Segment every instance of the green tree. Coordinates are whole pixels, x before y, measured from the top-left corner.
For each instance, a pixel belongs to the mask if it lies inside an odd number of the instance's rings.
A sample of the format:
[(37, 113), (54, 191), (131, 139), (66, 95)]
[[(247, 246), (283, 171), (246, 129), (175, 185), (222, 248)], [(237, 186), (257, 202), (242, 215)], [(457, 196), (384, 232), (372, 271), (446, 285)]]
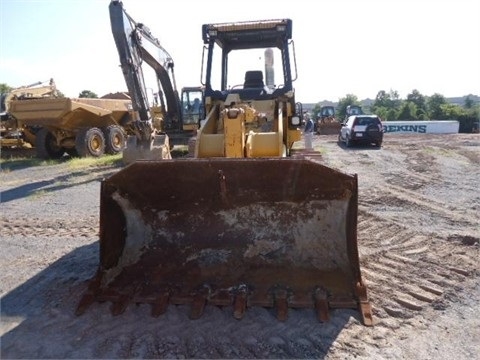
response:
[(311, 111), (312, 118), (315, 120), (319, 117), (319, 111), (320, 113), (321, 106), (320, 102), (315, 104)]
[(427, 108), (425, 96), (422, 95), (418, 90), (414, 89), (409, 95), (408, 93), (406, 100), (415, 104), (417, 109), (416, 118), (419, 119), (424, 115), (427, 113)]
[(419, 109), (417, 107), (417, 120), (428, 120), (429, 118), (427, 110)]
[(356, 95), (351, 94), (347, 94), (344, 98), (339, 99), (339, 100), (336, 113), (337, 113), (337, 119), (344, 119), (346, 115), (346, 110), (349, 105), (361, 105)]
[(15, 89), (9, 86), (5, 83), (0, 83), (0, 93), (8, 93), (12, 90)]
[(385, 120), (388, 121), (393, 121), (397, 119), (398, 118), (398, 114), (397, 110), (391, 108), (387, 110), (387, 114)]
[(95, 93), (89, 90), (84, 90), (79, 94), (79, 98), (98, 98), (98, 95)]
[(388, 121), (396, 120), (399, 111), (402, 104), (402, 100), (401, 100), (397, 91), (391, 90), (388, 93), (384, 90), (380, 90), (377, 94), (374, 102), (371, 107), (371, 111), (381, 117), (383, 120)]
[(471, 109), (465, 109), (464, 114), (460, 115), (457, 119), (460, 123), (460, 127), (459, 132), (470, 133), (476, 131), (477, 133), (480, 126), (480, 104), (475, 104)]
[[(377, 107), (373, 113), (380, 117), (382, 120), (383, 121), (388, 121), (389, 119), (389, 109), (385, 107)], [(391, 118), (390, 120), (392, 120)]]
[(472, 100), (469, 94), (465, 99), (464, 106), (466, 109), (470, 109), (473, 108), (474, 104), (473, 98)]
[(442, 104), (440, 105), (441, 113), (439, 117), (437, 118), (440, 120), (455, 120), (459, 118), (466, 113), (464, 109), (458, 105), (447, 103), (446, 104)]
[(443, 118), (443, 114), (441, 106), (447, 104), (446, 98), (442, 95), (438, 93), (436, 93), (427, 99), (427, 103), (428, 113), (430, 117), (430, 119), (435, 119), (435, 120)]
[(400, 108), (397, 116), (397, 120), (417, 120), (417, 113), (418, 111), (417, 106), (414, 102), (410, 101), (405, 101)]
[(397, 91), (391, 90), (387, 93), (386, 91), (382, 90), (380, 90), (377, 94), (377, 95), (373, 104), (372, 105), (372, 109), (378, 107), (385, 107), (391, 109), (399, 109), (401, 102), (399, 95)]

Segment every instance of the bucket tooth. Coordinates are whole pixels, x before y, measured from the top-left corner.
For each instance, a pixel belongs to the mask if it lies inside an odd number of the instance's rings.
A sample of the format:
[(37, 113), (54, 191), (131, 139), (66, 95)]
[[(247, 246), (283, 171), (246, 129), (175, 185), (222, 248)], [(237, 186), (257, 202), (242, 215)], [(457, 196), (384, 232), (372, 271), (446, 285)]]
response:
[(79, 303), (75, 312), (76, 315), (82, 315), (97, 299), (97, 295), (100, 284), (101, 277), (98, 271), (96, 275), (90, 282), (89, 280), (88, 286), (86, 291), (79, 302)]
[(368, 301), (364, 303), (362, 300), (359, 305), (359, 310), (361, 314), (363, 324), (366, 326), (373, 326), (373, 317), (371, 305)]
[(168, 306), (170, 294), (166, 292), (157, 297), (152, 304), (151, 313), (152, 317), (158, 317), (166, 312)]
[(199, 319), (203, 314), (206, 303), (206, 299), (205, 295), (201, 294), (196, 294), (193, 299), (193, 300), (191, 304), (191, 311), (189, 317), (191, 320)]
[(356, 287), (356, 295), (359, 300), (359, 310), (361, 315), (362, 321), (365, 326), (373, 326), (373, 319), (372, 308), (368, 298), (366, 286), (361, 282), (357, 282)]
[(81, 315), (96, 301), (95, 295), (92, 293), (87, 293), (82, 296), (82, 297), (79, 303), (75, 312), (76, 316)]
[(329, 311), (329, 307), (327, 297), (327, 293), (324, 289), (318, 288), (315, 292), (314, 296), (315, 302), (315, 307), (317, 315), (317, 317), (320, 322), (328, 322), (330, 318)]
[(274, 292), (274, 296), (277, 319), (280, 321), (286, 321), (288, 317), (288, 310), (287, 291), (284, 289), (276, 289)]
[(202, 316), (207, 302), (207, 298), (208, 298), (211, 291), (210, 287), (208, 285), (204, 285), (202, 289), (201, 289), (197, 292), (193, 294), (193, 299), (191, 305), (191, 311), (189, 317), (190, 319), (195, 320), (193, 319), (198, 319)]
[(234, 300), (234, 304), (233, 306), (234, 310), (233, 314), (234, 318), (238, 320), (242, 319), (246, 310), (247, 304), (247, 299), (248, 289), (246, 285), (240, 285), (236, 291)]
[(126, 295), (120, 295), (117, 301), (114, 301), (111, 306), (111, 312), (114, 316), (122, 314), (126, 309), (130, 301), (130, 297)]

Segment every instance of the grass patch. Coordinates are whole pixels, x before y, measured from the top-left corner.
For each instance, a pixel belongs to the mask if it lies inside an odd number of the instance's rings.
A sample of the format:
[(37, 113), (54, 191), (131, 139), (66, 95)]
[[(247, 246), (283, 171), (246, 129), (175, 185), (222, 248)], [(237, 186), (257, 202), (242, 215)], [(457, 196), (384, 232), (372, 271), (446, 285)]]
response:
[(425, 147), (424, 151), (429, 154), (433, 155), (437, 155), (449, 157), (455, 157), (457, 154), (455, 150), (453, 149), (449, 149), (437, 147), (427, 146), (429, 147)]
[(189, 154), (188, 149), (188, 145), (175, 145), (171, 151), (171, 154), (172, 158), (186, 157)]
[(46, 195), (47, 193), (47, 191), (42, 189), (41, 190), (37, 190), (31, 193), (29, 197), (33, 200), (36, 200)]
[(118, 154), (114, 155), (105, 155), (97, 158), (93, 157), (79, 158), (71, 158), (66, 156), (60, 159), (41, 159), (34, 157), (26, 157), (4, 158), (0, 158), (0, 170), (3, 172), (8, 172), (29, 167), (57, 165), (57, 164), (66, 163), (70, 169), (79, 169), (91, 167), (103, 167), (101, 166), (113, 167), (122, 165), (122, 154)]
[(323, 155), (327, 153), (329, 151), (326, 148), (320, 145), (316, 145), (315, 147), (314, 145), (314, 149), (317, 153), (318, 152)]
[(104, 166), (110, 166), (114, 167), (123, 165), (122, 160), (122, 154), (109, 155), (106, 155), (99, 157), (71, 158), (68, 162), (68, 167), (71, 169), (79, 169), (91, 167)]

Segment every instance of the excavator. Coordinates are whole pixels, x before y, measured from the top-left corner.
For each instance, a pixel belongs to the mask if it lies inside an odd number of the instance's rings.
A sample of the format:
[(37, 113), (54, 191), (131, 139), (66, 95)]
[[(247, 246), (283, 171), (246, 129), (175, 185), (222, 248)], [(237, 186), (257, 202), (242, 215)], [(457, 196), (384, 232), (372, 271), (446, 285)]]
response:
[(0, 141), (1, 147), (21, 147), (29, 145), (34, 147), (36, 134), (39, 128), (25, 126), (21, 125), (10, 113), (10, 107), (12, 100), (29, 100), (57, 96), (57, 89), (54, 80), (52, 80), (36, 82), (28, 85), (18, 87), (13, 89), (7, 93), (0, 94), (1, 121), (0, 124)]
[[(124, 9), (122, 3), (118, 1), (112, 1), (110, 7), (110, 18), (112, 32), (119, 56), (122, 70), (132, 102), (132, 106), (135, 116), (130, 126), (134, 135), (127, 137), (127, 145), (123, 152), (123, 162), (127, 164), (140, 159), (166, 159), (171, 158), (171, 146), (182, 144), (186, 145), (197, 129), (203, 107), (198, 107), (193, 113), (193, 103), (195, 99), (203, 101), (203, 90), (200, 86), (183, 88), (180, 100), (176, 84), (173, 58), (153, 35), (148, 27), (141, 23), (135, 22)], [(143, 69), (145, 63), (155, 72), (158, 92), (154, 94), (153, 106), (150, 105)]]
[[(80, 315), (97, 302), (110, 302), (112, 315), (120, 315), (132, 304), (150, 304), (152, 316), (161, 316), (171, 304), (189, 306), (191, 319), (199, 319), (208, 305), (230, 308), (234, 318), (240, 320), (252, 306), (266, 307), (280, 321), (287, 320), (290, 309), (308, 307), (320, 322), (328, 321), (332, 308), (353, 308), (359, 311), (361, 321), (368, 326), (373, 324), (371, 306), (361, 273), (357, 243), (358, 177), (323, 165), (318, 155), (295, 149), (293, 144), (300, 139), (300, 118), (293, 85), (296, 69), (291, 19), (272, 19), (202, 25), (204, 52), (202, 63), (205, 116), (200, 122), (192, 157), (135, 161), (101, 182), (100, 198), (100, 264), (78, 304), (75, 314)], [(124, 12), (121, 2), (112, 0), (109, 11)]]

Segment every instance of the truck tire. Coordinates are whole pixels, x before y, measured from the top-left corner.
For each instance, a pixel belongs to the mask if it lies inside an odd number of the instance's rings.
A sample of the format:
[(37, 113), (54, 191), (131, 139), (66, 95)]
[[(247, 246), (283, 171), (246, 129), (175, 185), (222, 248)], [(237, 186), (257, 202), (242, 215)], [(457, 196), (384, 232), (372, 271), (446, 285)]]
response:
[(105, 153), (114, 155), (123, 151), (126, 145), (126, 137), (125, 133), (121, 127), (117, 125), (111, 125), (104, 129), (105, 143)]
[(87, 156), (98, 157), (104, 155), (105, 151), (105, 138), (102, 131), (98, 128), (94, 127), (95, 128), (84, 128), (79, 131), (76, 136), (75, 141), (75, 147), (77, 152), (80, 157), (89, 157)]
[(36, 154), (38, 158), (47, 159), (57, 159), (61, 158), (64, 154), (65, 150), (64, 148), (57, 145), (55, 137), (49, 130), (45, 128), (41, 128), (37, 133), (35, 139), (35, 144)]

